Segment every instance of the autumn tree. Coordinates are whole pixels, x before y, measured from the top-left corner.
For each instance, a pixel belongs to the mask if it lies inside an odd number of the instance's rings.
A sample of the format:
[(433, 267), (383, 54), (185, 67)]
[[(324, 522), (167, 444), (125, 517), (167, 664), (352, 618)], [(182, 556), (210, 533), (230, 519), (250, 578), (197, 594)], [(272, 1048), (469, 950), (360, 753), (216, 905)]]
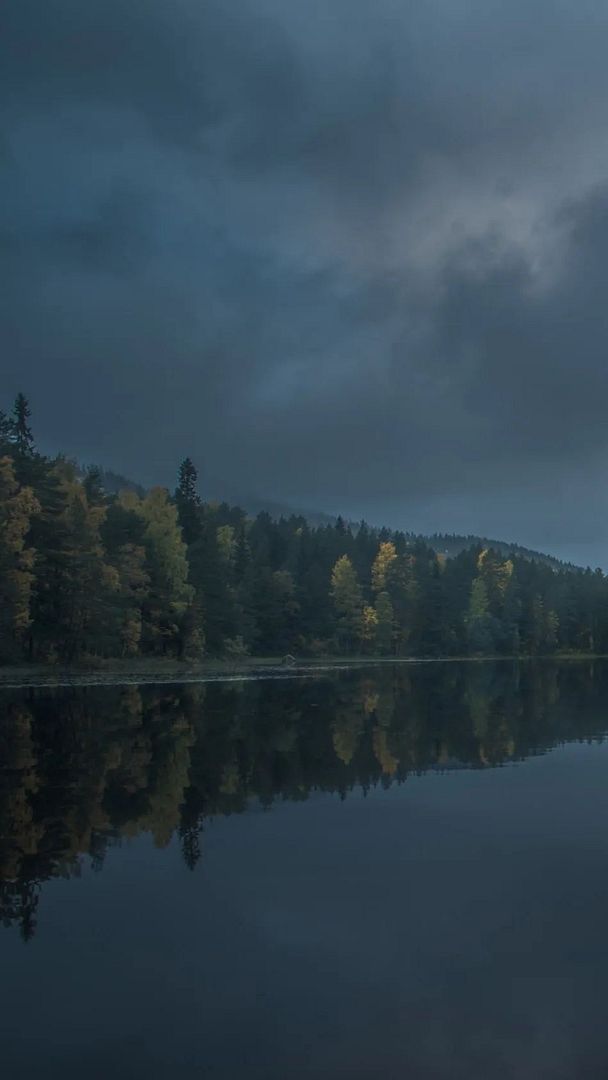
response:
[(56, 613), (59, 632), (55, 650), (60, 657), (70, 660), (84, 654), (106, 654), (111, 649), (114, 630), (112, 617), (113, 599), (119, 584), (118, 575), (107, 559), (101, 536), (101, 528), (105, 515), (105, 506), (89, 505), (84, 485), (80, 483), (72, 466), (62, 462), (57, 468), (59, 474), (63, 505), (56, 527), (60, 544), (59, 559), (55, 567)]
[(360, 641), (361, 637), (362, 609), (363, 608), (361, 587), (355, 570), (350, 559), (346, 554), (338, 559), (333, 568), (331, 576), (331, 594), (337, 616), (337, 632), (339, 644), (348, 652), (353, 651)]
[(144, 632), (147, 636), (147, 643), (155, 652), (180, 652), (181, 622), (194, 596), (194, 590), (189, 583), (189, 571), (186, 548), (179, 525), (177, 509), (171, 502), (166, 489), (155, 486), (140, 503), (139, 512), (145, 525), (143, 539), (147, 557), (146, 567), (150, 580), (150, 586), (144, 609)]
[(393, 577), (396, 567), (397, 557), (397, 553), (395, 545), (392, 541), (385, 541), (380, 544), (376, 557), (373, 562), (371, 574), (373, 592), (377, 594), (387, 591), (389, 587), (393, 582)]
[(366, 653), (374, 653), (376, 650), (378, 625), (378, 616), (376, 607), (366, 604), (363, 608), (361, 618), (361, 641), (363, 649)]
[(34, 579), (35, 551), (27, 542), (32, 519), (41, 509), (31, 488), (19, 488), (11, 459), (3, 456), (0, 460), (0, 655), (4, 660), (19, 656), (27, 632), (31, 624), (31, 599)]

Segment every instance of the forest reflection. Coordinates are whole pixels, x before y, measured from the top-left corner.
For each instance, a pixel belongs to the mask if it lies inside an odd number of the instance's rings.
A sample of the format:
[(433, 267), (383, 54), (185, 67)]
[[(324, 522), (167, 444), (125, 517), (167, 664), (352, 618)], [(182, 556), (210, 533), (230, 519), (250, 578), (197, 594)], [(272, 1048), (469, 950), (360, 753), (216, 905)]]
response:
[(436, 664), (352, 670), (324, 678), (159, 686), (3, 691), (0, 700), (0, 916), (5, 926), (17, 926), (25, 941), (35, 933), (37, 910), (45, 882), (54, 877), (77, 877), (85, 864), (100, 871), (109, 852), (124, 839), (149, 832), (160, 849), (178, 836), (184, 861), (193, 871), (203, 854), (203, 825), (215, 816), (242, 812), (256, 802), (267, 809), (277, 800), (305, 800), (314, 792), (332, 792), (344, 799), (350, 791), (402, 783), (411, 775), (431, 769), (480, 768), (516, 761), (566, 741), (602, 736), (606, 728), (608, 666), (604, 663), (481, 663)]

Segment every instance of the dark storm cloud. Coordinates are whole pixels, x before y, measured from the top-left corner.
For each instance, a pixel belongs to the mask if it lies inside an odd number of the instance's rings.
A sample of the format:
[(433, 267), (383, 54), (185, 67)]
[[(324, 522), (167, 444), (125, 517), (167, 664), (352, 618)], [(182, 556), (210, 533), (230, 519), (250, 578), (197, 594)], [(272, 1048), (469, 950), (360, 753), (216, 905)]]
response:
[[(45, 444), (153, 480), (170, 482), (177, 458), (189, 452), (199, 461), (207, 490), (251, 492), (391, 519), (405, 526), (492, 530), (573, 553), (586, 512), (585, 536), (608, 537), (608, 507), (593, 497), (591, 482), (605, 471), (607, 382), (608, 144), (605, 135), (607, 10), (595, 2), (451, 2), (236, 0), (230, 4), (197, 0), (7, 0), (0, 16), (1, 168), (0, 249), (6, 284), (1, 296), (4, 384), (8, 396), (22, 386), (33, 399), (38, 435)], [(583, 491), (594, 512), (578, 507), (576, 537), (566, 510), (555, 518), (554, 505)]]

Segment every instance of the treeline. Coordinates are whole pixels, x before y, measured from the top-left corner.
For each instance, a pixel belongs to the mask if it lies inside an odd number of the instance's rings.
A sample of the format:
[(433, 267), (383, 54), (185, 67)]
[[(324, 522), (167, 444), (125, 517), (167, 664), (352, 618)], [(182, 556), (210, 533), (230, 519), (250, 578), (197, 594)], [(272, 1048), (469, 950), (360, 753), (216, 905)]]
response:
[[(453, 557), (472, 547), (490, 548), (504, 557), (516, 556), (542, 563), (556, 570), (576, 569), (574, 564), (563, 561), (557, 558), (531, 549), (516, 543), (509, 543), (472, 534), (467, 535), (435, 533), (423, 538), (438, 553)], [(408, 538), (412, 535), (407, 533)]]
[(392, 786), (428, 769), (479, 768), (521, 759), (567, 741), (604, 735), (607, 666), (590, 664), (508, 663), (411, 665), (374, 670), (348, 669), (330, 679), (278, 680), (181, 685), (177, 687), (113, 687), (60, 690), (0, 691), (0, 821), (0, 923), (19, 926), (26, 940), (34, 934), (38, 902), (46, 880), (78, 876), (87, 864), (99, 871), (117, 844), (147, 832), (160, 849), (176, 838), (187, 866), (193, 870), (204, 851), (204, 823), (217, 816), (243, 812), (256, 800), (267, 808), (283, 800), (303, 800), (316, 790), (347, 797), (350, 791)]
[(313, 527), (301, 515), (275, 521), (265, 512), (252, 519), (241, 509), (200, 500), (196, 471), (189, 458), (181, 464), (174, 494), (163, 488), (109, 492), (100, 469), (82, 470), (64, 458), (49, 458), (36, 451), (27, 399), (19, 394), (10, 415), (0, 414), (0, 662), (71, 662), (83, 659), (148, 656), (195, 659), (206, 656), (363, 654), (373, 656), (425, 656), (545, 654), (557, 651), (608, 652), (608, 583), (601, 571), (559, 569), (476, 545), (450, 559), (403, 533), (337, 522)]

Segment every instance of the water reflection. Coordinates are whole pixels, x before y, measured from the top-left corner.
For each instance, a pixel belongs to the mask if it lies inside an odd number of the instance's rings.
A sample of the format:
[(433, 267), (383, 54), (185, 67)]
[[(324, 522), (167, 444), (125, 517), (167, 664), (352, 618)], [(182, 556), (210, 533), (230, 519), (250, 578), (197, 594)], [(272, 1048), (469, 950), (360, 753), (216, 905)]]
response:
[(184, 861), (193, 870), (204, 853), (204, 824), (210, 817), (245, 811), (255, 801), (268, 808), (277, 799), (304, 800), (314, 791), (334, 792), (344, 799), (352, 789), (405, 782), (408, 775), (430, 769), (483, 768), (521, 759), (562, 742), (601, 735), (606, 731), (607, 664), (446, 664), (352, 670), (323, 679), (173, 686), (4, 691), (1, 700), (0, 739), (0, 916), (5, 926), (17, 926), (26, 941), (35, 933), (37, 909), (46, 880), (79, 875), (84, 861), (100, 872), (111, 848), (127, 838), (150, 832), (159, 848), (178, 835)]

